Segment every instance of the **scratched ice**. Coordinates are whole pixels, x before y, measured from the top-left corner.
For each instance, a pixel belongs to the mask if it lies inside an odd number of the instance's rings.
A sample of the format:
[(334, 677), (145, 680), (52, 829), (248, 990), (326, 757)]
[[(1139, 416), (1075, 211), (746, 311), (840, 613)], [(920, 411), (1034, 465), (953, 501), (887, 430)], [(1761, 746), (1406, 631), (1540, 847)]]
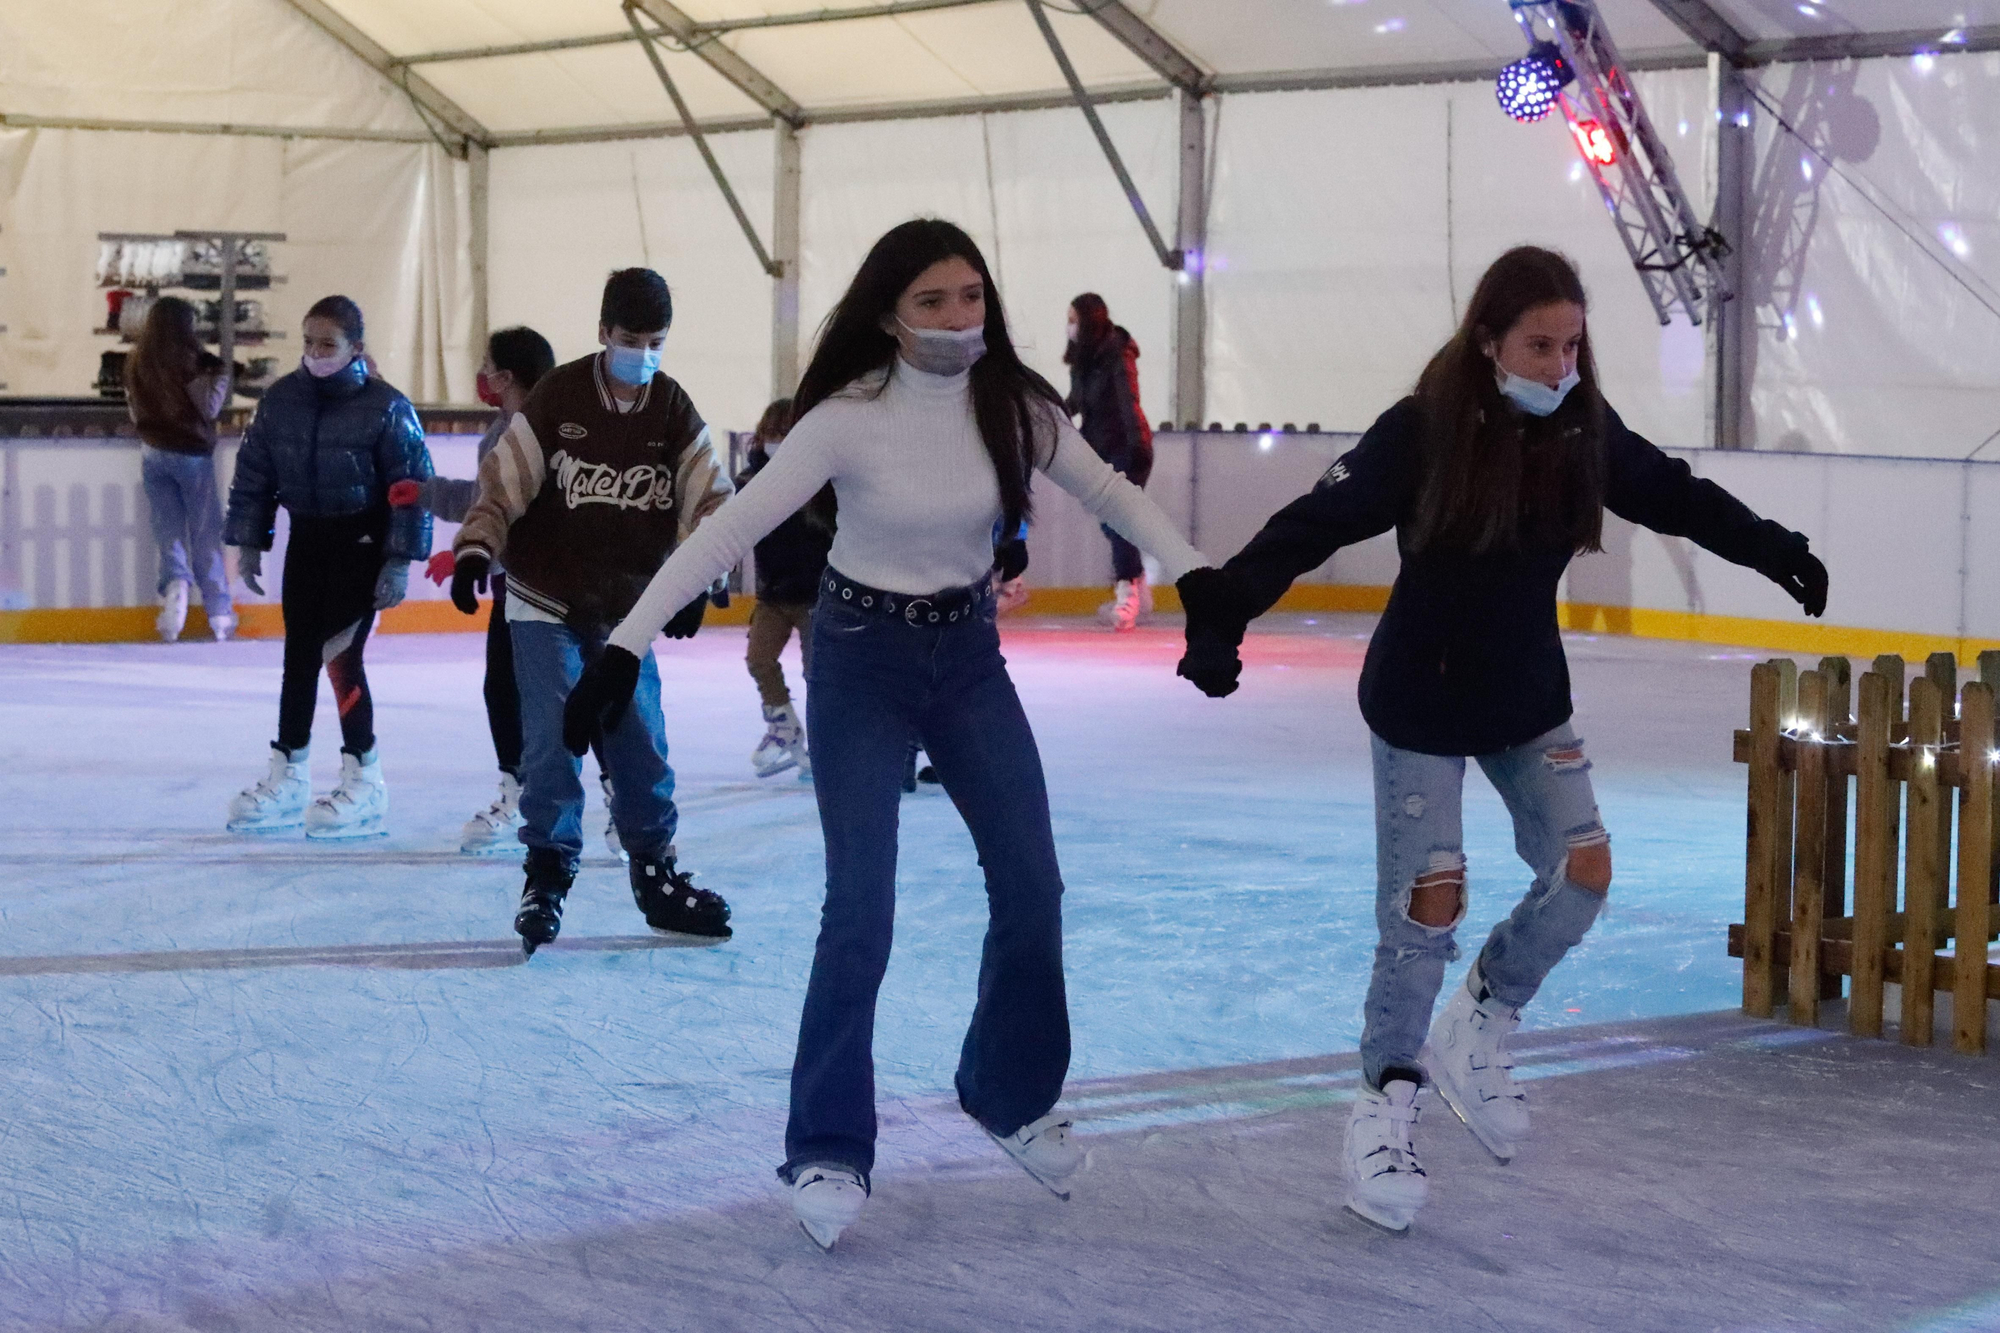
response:
[[(479, 697), (480, 641), (474, 635), (378, 638), (371, 661), (393, 836), (353, 847), (232, 838), (220, 830), (224, 800), (261, 771), (276, 707), (277, 644), (0, 648), (0, 1004), (7, 1044), (0, 1093), (0, 1314), (75, 1323), (230, 1305), (261, 1291), (505, 1240), (546, 1243), (601, 1227), (768, 1197), (780, 1145), (792, 1040), (813, 943), (823, 869), (811, 786), (749, 776), (760, 727), (739, 630), (715, 629), (660, 654), (683, 807), (682, 861), (734, 904), (736, 939), (715, 948), (671, 947), (642, 928), (617, 867), (605, 859), (593, 786), (590, 853), (558, 946), (522, 966), (510, 932), (517, 862), (456, 855), (458, 825), (490, 798), (494, 772)], [(1244, 690), (1211, 702), (1171, 675), (1177, 640), (1166, 627), (1122, 638), (1050, 622), (1010, 628), (1008, 654), (1044, 751), (1068, 891), (1066, 944), (1077, 1081), (1351, 1051), (1373, 943), (1373, 843), (1365, 732), (1352, 699), (1366, 619), (1279, 619), (1252, 646)], [(1572, 640), (1583, 733), (1619, 864), (1609, 912), (1531, 1010), (1530, 1027), (1715, 1010), (1735, 1001), (1723, 930), (1741, 907), (1742, 776), (1729, 762), (1729, 733), (1743, 713), (1749, 663), (1686, 645)], [(989, 1170), (992, 1154), (945, 1102), (972, 991), (985, 904), (970, 843), (947, 798), (930, 788), (904, 801), (897, 948), (882, 995), (876, 1046), (885, 1105), (882, 1169)], [(1476, 775), (1466, 805), (1473, 904), (1463, 935), (1470, 951), (1526, 884), (1499, 801)], [(323, 699), (314, 765), (322, 788), (334, 770), (337, 734)]]

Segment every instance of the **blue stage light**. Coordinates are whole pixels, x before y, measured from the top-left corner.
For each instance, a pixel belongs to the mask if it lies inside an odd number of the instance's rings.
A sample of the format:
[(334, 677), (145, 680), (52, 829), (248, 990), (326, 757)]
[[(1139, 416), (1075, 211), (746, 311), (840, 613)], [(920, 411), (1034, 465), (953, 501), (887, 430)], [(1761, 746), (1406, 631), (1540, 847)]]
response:
[(1540, 121), (1553, 109), (1562, 88), (1573, 81), (1574, 76), (1553, 43), (1544, 42), (1536, 45), (1528, 55), (1504, 68), (1496, 79), (1496, 96), (1500, 106), (1510, 117), (1525, 123)]

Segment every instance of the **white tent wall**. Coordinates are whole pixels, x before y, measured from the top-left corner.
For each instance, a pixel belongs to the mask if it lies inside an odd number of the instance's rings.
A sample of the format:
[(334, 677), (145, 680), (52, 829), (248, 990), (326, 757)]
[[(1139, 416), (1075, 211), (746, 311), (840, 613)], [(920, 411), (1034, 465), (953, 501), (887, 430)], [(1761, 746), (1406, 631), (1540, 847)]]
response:
[(189, 228), (279, 231), (290, 239), (274, 248), (273, 267), (290, 281), (261, 293), (270, 326), (287, 337), (268, 346), (282, 360), (297, 356), (299, 319), (314, 299), (338, 291), (359, 301), (368, 319), (368, 346), (386, 377), (418, 401), (465, 400), (471, 394), (468, 169), (431, 144), (41, 129), (0, 132), (0, 177), (9, 187), (0, 220), (1, 307), (8, 329), (0, 341), (0, 379), (15, 394), (72, 395), (86, 393), (97, 375), (99, 353), (117, 344), (92, 333), (107, 313), (95, 282), (98, 231), (168, 232)]
[(1761, 73), (1757, 83), (1797, 136), (1759, 107), (1759, 167), (1756, 180), (1754, 445), (1759, 449), (1947, 458), (2000, 457), (2000, 58), (1990, 53), (1776, 67)]
[[(1223, 421), (1318, 422), (1332, 430), (1359, 430), (1410, 388), (1429, 355), (1449, 336), (1484, 267), (1508, 246), (1530, 242), (1562, 248), (1578, 262), (1593, 300), (1592, 335), (1607, 394), (1635, 428), (1666, 443), (1699, 446), (1704, 440), (1703, 334), (1683, 321), (1662, 329), (1559, 118), (1524, 127), (1499, 112), (1489, 83), (1238, 95), (1222, 99), (1209, 249), (1209, 417)], [(1672, 149), (1686, 188), (1698, 194), (1704, 180), (1704, 126), (1711, 105), (1704, 71), (1639, 75), (1640, 91)]]
[[(770, 396), (771, 286), (691, 141), (679, 137), (498, 150), (491, 154), (489, 271), (491, 328), (527, 323), (549, 338), (561, 361), (595, 349), (602, 287), (609, 271), (637, 264), (655, 268), (667, 278), (675, 300), (674, 326), (665, 351), (665, 369), (682, 382), (704, 417), (719, 428), (748, 429)], [(709, 142), (761, 237), (770, 244), (775, 146), (770, 131), (712, 135)]]

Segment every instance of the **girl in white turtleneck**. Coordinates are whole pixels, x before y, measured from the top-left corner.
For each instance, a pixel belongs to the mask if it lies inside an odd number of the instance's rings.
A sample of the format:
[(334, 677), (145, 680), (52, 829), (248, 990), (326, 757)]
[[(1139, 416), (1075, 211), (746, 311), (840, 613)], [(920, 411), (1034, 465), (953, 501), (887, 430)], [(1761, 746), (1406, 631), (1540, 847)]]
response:
[(797, 424), (771, 462), (669, 558), (570, 697), (565, 732), (575, 751), (629, 700), (640, 658), (662, 627), (781, 521), (830, 486), (839, 520), (814, 618), (808, 718), (827, 859), (827, 894), (793, 1070), (784, 1177), (805, 1231), (825, 1248), (857, 1217), (870, 1188), (876, 1130), (872, 1052), (874, 1004), (891, 948), (899, 791), (909, 745), (920, 741), (969, 827), (984, 869), (990, 912), (974, 1011), (956, 1079), (961, 1105), (1028, 1172), (1062, 1198), (1080, 1157), (1055, 1106), (1068, 1070), (1069, 1036), (1061, 952), (1060, 879), (1038, 749), (999, 652), (992, 570), (995, 522), (1012, 532), (1028, 513), (1030, 475), (1038, 470), (1178, 577), (1208, 563), (1141, 492), (1106, 465), (1068, 422), (1056, 391), (1018, 359), (984, 257), (960, 228), (921, 219), (894, 228), (875, 245), (828, 322), (796, 395)]

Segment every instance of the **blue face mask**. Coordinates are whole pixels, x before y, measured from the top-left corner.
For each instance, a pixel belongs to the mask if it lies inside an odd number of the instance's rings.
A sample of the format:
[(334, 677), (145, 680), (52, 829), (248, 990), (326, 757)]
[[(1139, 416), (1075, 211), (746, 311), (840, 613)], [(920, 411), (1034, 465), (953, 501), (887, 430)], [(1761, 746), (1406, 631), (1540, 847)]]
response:
[(632, 348), (613, 344), (607, 347), (605, 353), (607, 369), (612, 377), (627, 385), (641, 387), (647, 385), (659, 370), (661, 358), (660, 350), (651, 348)]
[(1499, 386), (1500, 391), (1523, 411), (1538, 417), (1546, 417), (1553, 414), (1562, 404), (1571, 390), (1580, 382), (1580, 376), (1574, 369), (1554, 387), (1501, 370)]

